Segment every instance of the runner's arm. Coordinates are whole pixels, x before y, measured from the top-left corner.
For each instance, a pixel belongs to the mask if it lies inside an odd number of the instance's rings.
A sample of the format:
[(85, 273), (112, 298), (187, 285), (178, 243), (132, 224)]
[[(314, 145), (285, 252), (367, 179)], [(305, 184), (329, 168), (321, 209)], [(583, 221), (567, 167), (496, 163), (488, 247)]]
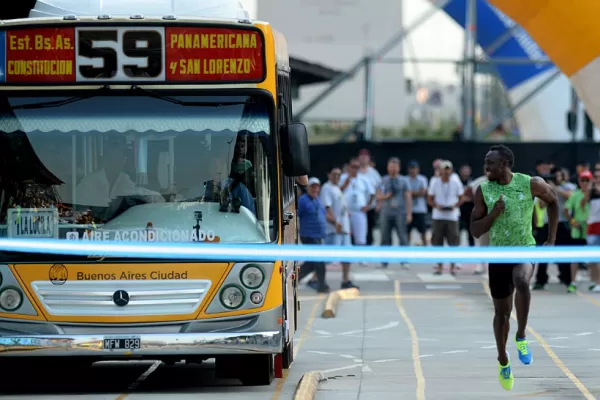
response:
[(531, 192), (532, 196), (537, 197), (545, 203), (547, 204), (548, 226), (548, 235), (547, 242), (552, 244), (555, 242), (560, 210), (556, 191), (540, 177), (532, 177), (530, 182)]
[(483, 197), (481, 187), (478, 187), (475, 193), (474, 200), (474, 206), (471, 215), (470, 231), (474, 238), (479, 238), (490, 230), (495, 220), (499, 214), (493, 210), (489, 213)]

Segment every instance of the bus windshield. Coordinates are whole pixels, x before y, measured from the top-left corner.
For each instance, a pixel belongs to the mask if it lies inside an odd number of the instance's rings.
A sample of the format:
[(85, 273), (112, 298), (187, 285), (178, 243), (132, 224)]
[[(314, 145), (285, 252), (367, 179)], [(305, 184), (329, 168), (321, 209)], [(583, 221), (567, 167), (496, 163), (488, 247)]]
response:
[(257, 96), (197, 96), (179, 95), (168, 97), (141, 92), (130, 95), (70, 93), (59, 97), (23, 95), (12, 92), (0, 97), (0, 237), (19, 238), (56, 238), (69, 240), (191, 242), (264, 243), (274, 241), (273, 222), (275, 200), (272, 193), (274, 160), (269, 101)]

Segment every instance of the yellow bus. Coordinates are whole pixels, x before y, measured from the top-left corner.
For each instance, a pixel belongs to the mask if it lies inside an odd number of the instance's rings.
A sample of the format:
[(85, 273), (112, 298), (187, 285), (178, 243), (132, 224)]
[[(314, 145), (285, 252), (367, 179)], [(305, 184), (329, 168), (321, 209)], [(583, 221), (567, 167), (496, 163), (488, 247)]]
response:
[[(203, 9), (202, 2), (183, 0), (152, 1), (137, 10), (139, 2), (112, 2), (96, 9), (92, 2), (55, 0), (52, 7), (39, 1), (27, 18), (3, 21), (0, 33), (0, 237), (30, 240), (33, 248), (40, 237), (76, 242), (153, 242), (253, 244), (257, 250), (266, 244), (297, 243), (295, 177), (308, 174), (309, 158), (306, 128), (292, 121), (290, 69), (285, 38), (263, 22), (251, 21), (236, 0), (221, 0), (222, 6)], [(254, 262), (251, 255), (243, 262), (217, 262), (209, 260), (166, 260), (0, 252), (0, 362), (10, 365), (32, 357), (70, 362), (110, 359), (143, 359), (196, 362), (214, 358), (218, 377), (239, 379), (245, 385), (267, 385), (292, 363), (298, 309), (296, 264), (292, 262)], [(176, 10), (186, 10), (187, 16), (175, 15)]]

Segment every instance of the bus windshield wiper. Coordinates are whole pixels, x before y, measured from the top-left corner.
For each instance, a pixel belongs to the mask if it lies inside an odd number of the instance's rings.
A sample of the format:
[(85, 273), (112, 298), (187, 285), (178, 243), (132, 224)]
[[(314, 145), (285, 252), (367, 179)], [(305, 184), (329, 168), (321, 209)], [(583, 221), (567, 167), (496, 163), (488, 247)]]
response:
[(97, 96), (99, 91), (109, 91), (110, 87), (105, 86), (90, 93), (89, 91), (87, 95), (70, 97), (66, 99), (49, 101), (36, 103), (32, 103), (17, 105), (11, 107), (12, 110), (21, 109), (31, 109), (50, 108), (59, 107), (68, 104), (91, 98)]
[[(163, 263), (166, 259), (157, 258), (109, 257), (90, 255), (64, 255), (49, 253), (33, 253), (25, 251), (0, 251), (0, 263), (25, 263), (44, 264), (67, 263), (79, 264), (120, 263), (130, 263), (134, 262), (149, 263)], [(177, 261), (184, 262), (190, 262), (194, 263), (203, 262), (212, 262), (208, 259), (183, 259)]]
[(242, 101), (220, 102), (193, 101), (185, 101), (175, 98), (168, 96), (163, 95), (151, 90), (138, 87), (139, 86), (132, 86), (130, 90), (139, 92), (149, 97), (169, 102), (178, 105), (183, 106), (200, 107), (204, 106), (215, 107), (223, 107), (235, 105), (245, 105), (249, 103), (249, 101)]
[[(223, 107), (237, 105), (245, 105), (249, 103), (249, 101), (216, 102), (196, 101), (185, 101), (168, 96), (162, 95), (153, 91), (135, 86), (131, 86), (131, 90), (152, 98), (169, 102), (173, 104), (184, 106), (199, 107), (205, 106), (210, 107)], [(70, 97), (66, 99), (16, 105), (11, 107), (12, 110), (27, 109), (54, 108), (84, 100), (97, 96), (99, 91), (110, 91), (111, 89), (107, 85), (92, 92), (88, 92), (84, 95)]]

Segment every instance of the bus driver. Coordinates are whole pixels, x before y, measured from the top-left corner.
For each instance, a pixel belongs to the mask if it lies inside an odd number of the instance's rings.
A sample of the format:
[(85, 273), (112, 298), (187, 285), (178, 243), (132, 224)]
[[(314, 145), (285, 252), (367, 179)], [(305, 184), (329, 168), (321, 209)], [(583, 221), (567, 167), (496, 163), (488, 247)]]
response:
[(115, 146), (104, 153), (100, 160), (101, 169), (85, 176), (76, 188), (76, 204), (81, 206), (96, 207), (109, 207), (112, 201), (120, 197), (142, 197), (145, 203), (160, 203), (166, 201), (160, 193), (137, 186), (125, 172), (126, 154), (122, 146)]

